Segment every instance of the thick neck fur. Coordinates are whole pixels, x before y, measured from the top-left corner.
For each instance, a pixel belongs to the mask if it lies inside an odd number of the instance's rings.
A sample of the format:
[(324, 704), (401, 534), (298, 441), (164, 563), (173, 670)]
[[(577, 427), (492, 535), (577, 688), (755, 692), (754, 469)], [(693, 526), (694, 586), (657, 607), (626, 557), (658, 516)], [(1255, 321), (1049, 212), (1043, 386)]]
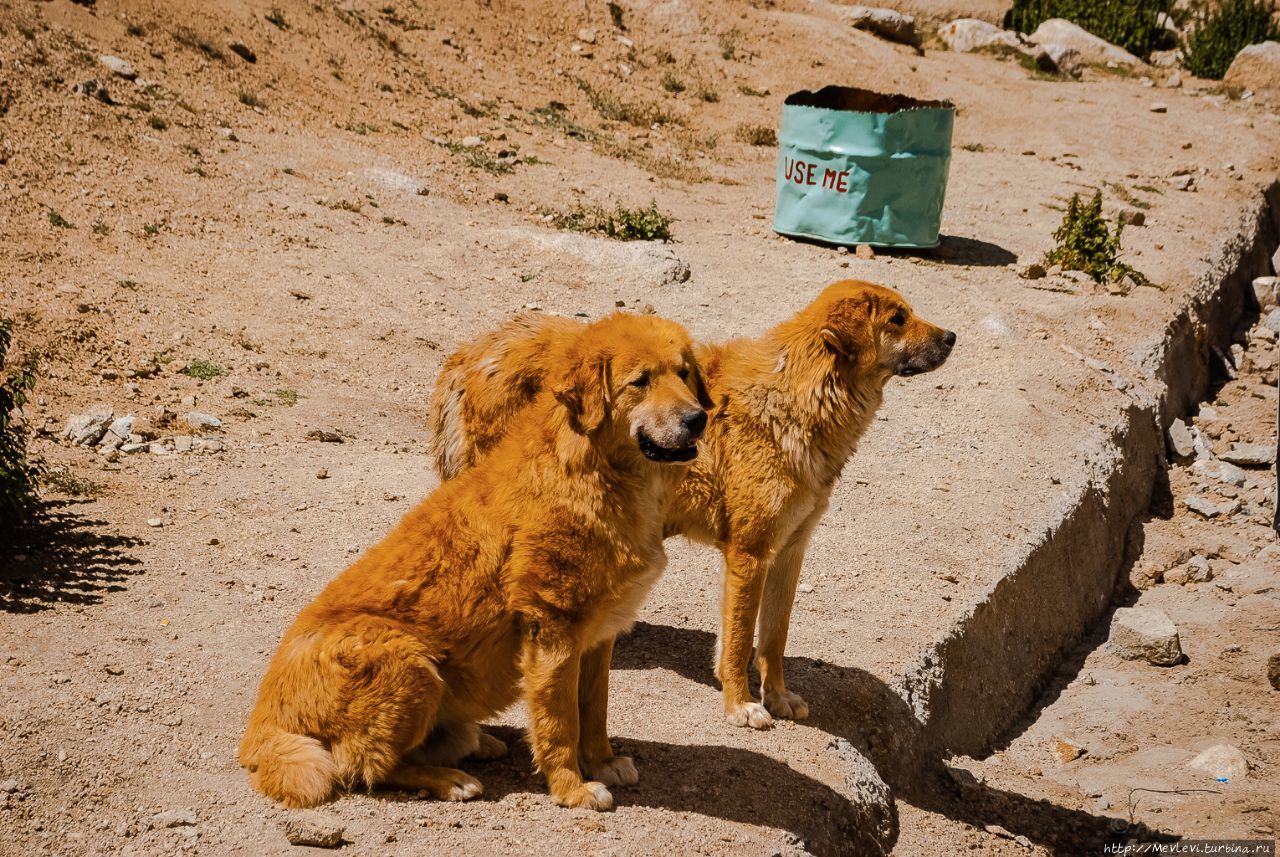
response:
[(740, 376), (748, 383), (732, 392), (746, 401), (749, 413), (769, 427), (777, 443), (799, 469), (813, 472), (825, 481), (834, 479), (853, 452), (880, 405), (887, 374), (871, 361), (857, 361), (834, 353), (822, 338), (821, 327), (803, 314), (774, 328), (752, 344), (754, 370)]

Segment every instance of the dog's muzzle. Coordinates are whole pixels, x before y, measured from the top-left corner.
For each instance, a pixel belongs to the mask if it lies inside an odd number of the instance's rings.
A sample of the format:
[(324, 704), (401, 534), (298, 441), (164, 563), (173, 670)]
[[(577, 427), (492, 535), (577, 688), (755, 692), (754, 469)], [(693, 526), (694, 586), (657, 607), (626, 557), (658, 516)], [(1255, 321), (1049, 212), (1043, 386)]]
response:
[(956, 334), (952, 331), (947, 331), (941, 338), (933, 343), (927, 348), (919, 351), (900, 364), (896, 372), (898, 376), (907, 377), (928, 372), (938, 368), (946, 361), (956, 341)]

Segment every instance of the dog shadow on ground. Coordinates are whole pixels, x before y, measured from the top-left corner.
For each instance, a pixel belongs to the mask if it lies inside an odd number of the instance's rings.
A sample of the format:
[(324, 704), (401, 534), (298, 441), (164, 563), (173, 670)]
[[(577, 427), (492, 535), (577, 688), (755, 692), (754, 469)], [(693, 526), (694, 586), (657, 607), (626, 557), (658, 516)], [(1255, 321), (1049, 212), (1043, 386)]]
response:
[[(1162, 838), (1157, 832), (1132, 826), (1124, 819), (1098, 816), (989, 786), (945, 762), (945, 755), (929, 748), (930, 742), (921, 723), (898, 693), (864, 670), (807, 658), (786, 658), (788, 686), (805, 697), (810, 706), (810, 718), (803, 723), (846, 741), (868, 758), (899, 799), (924, 810), (935, 812), (979, 828), (995, 824), (1058, 853), (1100, 853), (1104, 844), (1135, 838), (1146, 840)], [(711, 667), (715, 636), (705, 631), (640, 623), (616, 644), (613, 665), (615, 669), (668, 669), (719, 692)], [(773, 824), (802, 835), (795, 825), (806, 812), (802, 804), (776, 801), (774, 817), (752, 816), (758, 823)], [(840, 832), (829, 831), (809, 845), (812, 851), (814, 843), (839, 842)], [(700, 763), (704, 769), (724, 768), (727, 762), (708, 759)], [(893, 842), (879, 844), (879, 849), (891, 850)], [(748, 780), (733, 778), (734, 787)]]
[(142, 543), (139, 539), (106, 532), (106, 522), (87, 517), (77, 509), (85, 501), (49, 501), (42, 504), (30, 523), (20, 528), (6, 544), (0, 545), (0, 611), (12, 613), (34, 613), (53, 607), (56, 603), (97, 604), (105, 593), (124, 589), (123, 581), (142, 570), (141, 562), (131, 556), (127, 550)]

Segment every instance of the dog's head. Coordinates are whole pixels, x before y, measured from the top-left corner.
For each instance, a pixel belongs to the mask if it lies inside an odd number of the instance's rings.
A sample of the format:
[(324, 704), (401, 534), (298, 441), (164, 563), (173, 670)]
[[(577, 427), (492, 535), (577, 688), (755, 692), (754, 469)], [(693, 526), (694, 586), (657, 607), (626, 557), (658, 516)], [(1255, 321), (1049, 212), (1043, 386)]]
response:
[(691, 462), (697, 455), (696, 443), (706, 427), (711, 403), (686, 330), (673, 322), (654, 316), (637, 316), (617, 313), (587, 327), (569, 350), (560, 382), (554, 388), (554, 395), (567, 411), (570, 429), (607, 448), (636, 450), (648, 460), (665, 463)]
[(956, 333), (937, 326), (915, 315), (907, 301), (897, 292), (889, 288), (861, 281), (840, 281), (829, 286), (812, 306), (826, 347), (853, 366), (860, 373), (880, 374), (886, 379), (891, 375), (909, 376), (931, 371), (944, 363), (956, 342)]

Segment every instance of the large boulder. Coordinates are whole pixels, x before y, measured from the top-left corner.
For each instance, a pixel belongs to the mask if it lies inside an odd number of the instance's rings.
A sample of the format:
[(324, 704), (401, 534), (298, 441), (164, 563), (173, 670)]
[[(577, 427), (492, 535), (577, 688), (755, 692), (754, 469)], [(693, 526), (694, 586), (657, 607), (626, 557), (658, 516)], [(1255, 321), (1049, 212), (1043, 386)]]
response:
[(1091, 65), (1104, 65), (1111, 63), (1127, 67), (1143, 66), (1142, 60), (1130, 53), (1090, 33), (1072, 22), (1059, 18), (1054, 18), (1042, 22), (1029, 39), (1033, 43), (1043, 46), (1052, 53), (1049, 45), (1057, 45), (1077, 52), (1082, 62)]
[(1000, 46), (1016, 49), (1022, 45), (1015, 33), (1004, 30), (988, 22), (972, 18), (963, 18), (952, 21), (939, 29), (938, 35), (951, 51), (962, 52), (969, 52), (989, 46)]
[(856, 28), (869, 31), (882, 38), (916, 47), (920, 47), (921, 39), (916, 29), (914, 17), (891, 9), (856, 5), (840, 8), (840, 14)]
[(1224, 77), (1224, 83), (1231, 87), (1241, 89), (1280, 89), (1280, 42), (1270, 41), (1245, 47), (1237, 54)]

